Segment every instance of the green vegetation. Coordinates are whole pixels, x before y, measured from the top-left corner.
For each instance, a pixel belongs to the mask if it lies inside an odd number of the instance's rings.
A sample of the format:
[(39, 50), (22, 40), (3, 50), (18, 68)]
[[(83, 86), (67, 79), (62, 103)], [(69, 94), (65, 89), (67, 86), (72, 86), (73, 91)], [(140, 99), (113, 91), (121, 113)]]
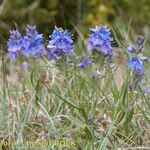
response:
[(0, 3), (2, 3), (0, 11), (0, 20), (1, 36), (8, 37), (8, 31), (10, 28), (14, 28), (14, 23), (15, 23), (24, 30), (25, 24), (36, 24), (41, 32), (49, 33), (49, 32), (55, 24), (62, 26), (67, 28), (74, 29), (74, 25), (78, 25), (83, 31), (87, 31), (88, 27), (89, 27), (101, 24), (109, 24), (111, 25), (115, 23), (122, 22), (127, 25), (132, 19), (132, 26), (136, 32), (142, 31), (142, 27), (149, 24), (150, 16), (150, 0), (138, 0), (138, 3), (134, 0), (89, 0), (32, 0), (0, 0)]
[[(21, 150), (45, 150), (49, 149), (60, 150), (64, 149), (69, 150), (127, 150), (150, 149), (150, 91), (145, 93), (143, 89), (150, 89), (150, 62), (145, 62), (145, 73), (143, 78), (134, 90), (129, 90), (129, 86), (132, 74), (127, 65), (128, 56), (127, 49), (128, 44), (132, 43), (136, 33), (141, 33), (145, 38), (143, 54), (150, 57), (150, 31), (149, 27), (150, 13), (150, 0), (140, 0), (136, 2), (133, 0), (34, 0), (11, 0), (1, 0), (0, 15), (0, 49), (1, 53), (0, 68), (0, 146), (2, 150), (8, 149)], [(63, 56), (57, 61), (50, 61), (43, 57), (36, 61), (30, 57), (30, 66), (28, 70), (21, 68), (20, 64), (23, 58), (19, 58), (12, 64), (8, 58), (6, 43), (8, 38), (9, 30), (18, 25), (23, 33), (26, 24), (36, 24), (39, 31), (44, 33), (44, 36), (48, 38), (55, 24), (56, 25), (66, 28), (75, 34), (75, 42), (74, 47), (76, 55), (69, 58), (65, 63)], [(116, 66), (112, 66), (105, 59), (103, 55), (97, 54), (92, 55), (93, 63), (83, 70), (78, 67), (79, 62), (77, 57), (81, 56), (91, 56), (87, 50), (86, 39), (88, 35), (89, 27), (106, 23), (112, 30), (112, 35), (114, 39), (113, 45), (115, 45), (113, 55), (113, 61)], [(62, 147), (58, 143), (48, 145), (24, 144), (28, 141), (30, 142), (49, 141), (74, 141), (71, 146)], [(98, 71), (97, 78), (92, 78), (94, 71)], [(17, 142), (15, 145), (10, 142)]]

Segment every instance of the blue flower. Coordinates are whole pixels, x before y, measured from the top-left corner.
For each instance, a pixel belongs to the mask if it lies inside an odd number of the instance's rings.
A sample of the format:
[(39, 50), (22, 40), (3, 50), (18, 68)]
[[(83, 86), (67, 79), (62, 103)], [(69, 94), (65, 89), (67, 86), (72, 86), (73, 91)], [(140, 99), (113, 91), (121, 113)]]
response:
[(35, 57), (39, 55), (40, 54), (46, 55), (46, 51), (44, 46), (43, 43), (43, 35), (38, 33), (36, 27), (37, 26), (31, 26), (27, 25), (26, 32), (26, 34), (23, 39), (23, 44), (22, 51), (25, 56), (29, 57), (30, 55)]
[(135, 56), (131, 58), (128, 62), (129, 67), (134, 71), (141, 73), (145, 72), (144, 71), (144, 66), (142, 61), (136, 56)]
[(48, 57), (53, 60), (57, 60), (59, 56), (63, 54), (64, 53), (68, 55), (72, 55), (74, 54), (73, 47), (73, 42), (71, 34), (66, 30), (64, 31), (59, 28), (58, 29), (55, 25), (55, 28), (53, 32), (49, 37), (50, 37), (50, 40), (47, 46), (48, 50)]
[(80, 64), (77, 65), (82, 69), (86, 68), (91, 62), (92, 61), (88, 58), (84, 58)]
[(127, 49), (128, 51), (129, 52), (135, 52), (137, 50), (131, 45), (130, 46), (129, 45)]
[(11, 30), (10, 33), (10, 37), (8, 41), (7, 40), (7, 45), (9, 53), (9, 57), (11, 61), (14, 61), (17, 56), (18, 56), (20, 51), (21, 51), (22, 47), (22, 38), (20, 32), (17, 30), (19, 29), (15, 30)]
[(111, 34), (110, 29), (106, 28), (108, 27), (102, 26), (100, 27), (96, 26), (95, 28), (91, 28), (90, 31), (90, 33), (87, 46), (88, 50), (93, 51), (93, 50), (97, 50), (102, 52), (107, 55), (112, 56), (112, 48), (111, 44), (112, 38), (110, 36)]

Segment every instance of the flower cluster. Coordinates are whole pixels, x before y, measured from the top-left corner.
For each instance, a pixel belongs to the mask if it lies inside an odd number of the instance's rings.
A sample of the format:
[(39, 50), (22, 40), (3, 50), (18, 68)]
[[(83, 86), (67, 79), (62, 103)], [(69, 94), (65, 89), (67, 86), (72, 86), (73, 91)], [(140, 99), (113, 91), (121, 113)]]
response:
[[(9, 54), (10, 59), (13, 61), (20, 54), (21, 54), (26, 57), (30, 57), (31, 56), (35, 58), (35, 59), (39, 58), (40, 55), (45, 55), (51, 60), (56, 60), (61, 56), (67, 55), (71, 56), (74, 55), (73, 38), (73, 36), (66, 30), (64, 30), (55, 26), (54, 30), (50, 36), (49, 35), (50, 40), (49, 40), (47, 45), (45, 49), (44, 45), (44, 41), (43, 34), (39, 34), (37, 30), (36, 26), (33, 26), (27, 25), (26, 30), (25, 36), (21, 36), (20, 32), (17, 30), (19, 29), (10, 31), (10, 37), (7, 43)], [(112, 38), (110, 37), (111, 33), (109, 29), (105, 26), (101, 26), (97, 27), (97, 25), (95, 28), (91, 28), (90, 30), (90, 34), (87, 47), (89, 51), (97, 50), (100, 52), (102, 52), (110, 58), (111, 58), (112, 54), (112, 48), (111, 44)], [(83, 69), (87, 67), (91, 62), (90, 58), (86, 58), (82, 60), (82, 61), (78, 66)]]
[(62, 29), (58, 28), (55, 25), (55, 28), (53, 32), (50, 36), (50, 40), (47, 46), (48, 50), (48, 57), (53, 60), (57, 60), (59, 56), (63, 54), (64, 53), (68, 55), (72, 55), (74, 54), (73, 47), (73, 42), (71, 34), (66, 30), (64, 32)]
[(129, 67), (134, 71), (142, 73), (144, 72), (144, 66), (142, 60), (140, 60), (137, 56), (133, 56), (128, 62)]
[(28, 57), (30, 56), (34, 56), (35, 58), (40, 54), (41, 54), (45, 55), (46, 53), (45, 46), (44, 48), (43, 41), (43, 36), (42, 34), (38, 34), (37, 29), (36, 31), (36, 26), (30, 26), (28, 25), (26, 29), (26, 34), (23, 38), (22, 47), (22, 51), (24, 55)]
[(109, 29), (105, 26), (98, 27), (96, 26), (95, 28), (91, 28), (90, 31), (91, 32), (89, 36), (88, 43), (87, 48), (88, 46), (88, 50), (93, 51), (93, 50), (97, 50), (102, 52), (110, 57), (112, 56), (112, 48), (111, 44), (112, 38), (110, 36), (111, 34), (110, 29)]
[(19, 29), (10, 31), (10, 37), (7, 43), (9, 54), (9, 56), (10, 60), (14, 61), (15, 59), (19, 54), (20, 53), (24, 54), (27, 57), (32, 56), (36, 58), (39, 54), (46, 54), (46, 51), (43, 44), (43, 36), (42, 34), (38, 34), (36, 27), (37, 26), (29, 26), (29, 24), (26, 28), (26, 35), (22, 37), (19, 31), (17, 30)]
[(17, 30), (14, 30), (10, 31), (10, 37), (7, 43), (9, 55), (9, 57), (11, 61), (15, 60), (15, 59), (18, 55), (22, 48), (22, 38), (20, 32)]

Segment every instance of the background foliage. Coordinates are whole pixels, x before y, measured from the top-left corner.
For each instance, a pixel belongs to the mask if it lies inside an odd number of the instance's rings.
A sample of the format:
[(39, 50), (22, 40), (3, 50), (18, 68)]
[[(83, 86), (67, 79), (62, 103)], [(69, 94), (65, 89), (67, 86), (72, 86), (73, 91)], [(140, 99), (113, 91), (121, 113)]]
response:
[[(4, 37), (6, 38), (8, 35), (8, 31), (10, 28), (14, 28), (14, 23), (15, 23), (24, 30), (25, 24), (36, 24), (41, 32), (45, 32), (47, 36), (50, 32), (55, 24), (56, 25), (69, 28), (69, 29), (73, 29), (73, 26), (76, 25), (82, 29), (83, 29), (84, 34), (88, 27), (93, 26), (101, 24), (109, 24), (113, 25), (121, 22), (127, 25), (132, 18), (132, 26), (136, 31), (140, 32), (144, 25), (149, 25), (150, 15), (150, 0), (138, 0), (138, 3), (134, 0), (0, 0), (1, 7), (0, 8), (0, 20), (1, 38)], [(86, 24), (86, 29), (84, 28)]]

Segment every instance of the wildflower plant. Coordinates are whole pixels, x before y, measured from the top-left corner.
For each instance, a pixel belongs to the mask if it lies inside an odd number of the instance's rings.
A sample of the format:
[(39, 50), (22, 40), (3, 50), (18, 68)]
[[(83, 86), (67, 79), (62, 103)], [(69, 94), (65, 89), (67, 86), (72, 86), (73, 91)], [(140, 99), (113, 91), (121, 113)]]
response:
[[(9, 123), (8, 130), (10, 136), (26, 141), (26, 138), (30, 139), (31, 134), (37, 139), (41, 139), (41, 136), (47, 139), (60, 139), (60, 136), (67, 140), (74, 140), (75, 135), (79, 135), (75, 140), (79, 149), (108, 149), (129, 148), (132, 144), (137, 145), (141, 143), (142, 137), (149, 139), (150, 136), (145, 131), (145, 125), (143, 130), (143, 124), (149, 125), (148, 112), (150, 108), (149, 98), (140, 92), (133, 92), (134, 90), (138, 91), (137, 84), (141, 82), (145, 74), (146, 68), (145, 63), (149, 58), (141, 55), (144, 48), (144, 36), (137, 36), (136, 41), (136, 45), (130, 45), (126, 48), (129, 60), (125, 63), (124, 53), (119, 53), (124, 47), (115, 36), (116, 41), (121, 48), (113, 48), (112, 43), (111, 30), (105, 26), (99, 26), (90, 29), (90, 34), (87, 40), (87, 48), (80, 46), (81, 42), (77, 42), (74, 49), (73, 35), (69, 31), (55, 26), (53, 32), (49, 37), (48, 42), (44, 44), (44, 36), (38, 32), (36, 26), (31, 26), (27, 25), (25, 35), (21, 35), (18, 29), (10, 31), (10, 37), (7, 43), (10, 61), (14, 61), (16, 58), (15, 66), (18, 62), (17, 56), (19, 56), (19, 65), (21, 69), (12, 69), (9, 76), (6, 69), (8, 61), (3, 61), (2, 65), (3, 75), (3, 87), (1, 89), (4, 101), (2, 101), (2, 108), (0, 112), (3, 110), (3, 116), (6, 117), (8, 112), (9, 118), (2, 119), (3, 130), (6, 126), (6, 119)], [(113, 55), (113, 49), (118, 55), (116, 56), (123, 60), (120, 64), (115, 63), (107, 63), (113, 57), (112, 61), (116, 59)], [(19, 82), (11, 84), (13, 76), (11, 75), (17, 71)], [(77, 56), (74, 51), (77, 46), (82, 54)], [(12, 133), (11, 125), (12, 121), (14, 124)], [(34, 68), (30, 62), (32, 59), (34, 63)], [(34, 130), (35, 123), (39, 125)], [(42, 131), (39, 136), (35, 133)], [(18, 130), (21, 125), (24, 127)], [(18, 145), (14, 145), (17, 150)], [(125, 77), (119, 78), (120, 76), (124, 76), (125, 73)], [(76, 144), (75, 147), (70, 149), (76, 149)], [(115, 83), (119, 82), (119, 86)], [(8, 106), (8, 110), (4, 109)], [(136, 116), (136, 113), (141, 114)], [(142, 119), (142, 124), (139, 123)], [(31, 128), (34, 132), (31, 133)], [(36, 59), (40, 61), (34, 61)], [(35, 150), (37, 148), (35, 144)], [(139, 119), (137, 123), (137, 118)]]
[(136, 39), (137, 47), (131, 46), (133, 45), (128, 46), (128, 48), (127, 49), (130, 54), (132, 54), (130, 53), (134, 54), (130, 59), (128, 62), (128, 66), (130, 67), (133, 72), (132, 79), (132, 83), (131, 81), (130, 88), (133, 89), (134, 89), (138, 83), (139, 82), (141, 81), (144, 74), (144, 61), (148, 60), (148, 57), (139, 57), (139, 55), (142, 51), (144, 47), (144, 37), (141, 35), (137, 35)]

